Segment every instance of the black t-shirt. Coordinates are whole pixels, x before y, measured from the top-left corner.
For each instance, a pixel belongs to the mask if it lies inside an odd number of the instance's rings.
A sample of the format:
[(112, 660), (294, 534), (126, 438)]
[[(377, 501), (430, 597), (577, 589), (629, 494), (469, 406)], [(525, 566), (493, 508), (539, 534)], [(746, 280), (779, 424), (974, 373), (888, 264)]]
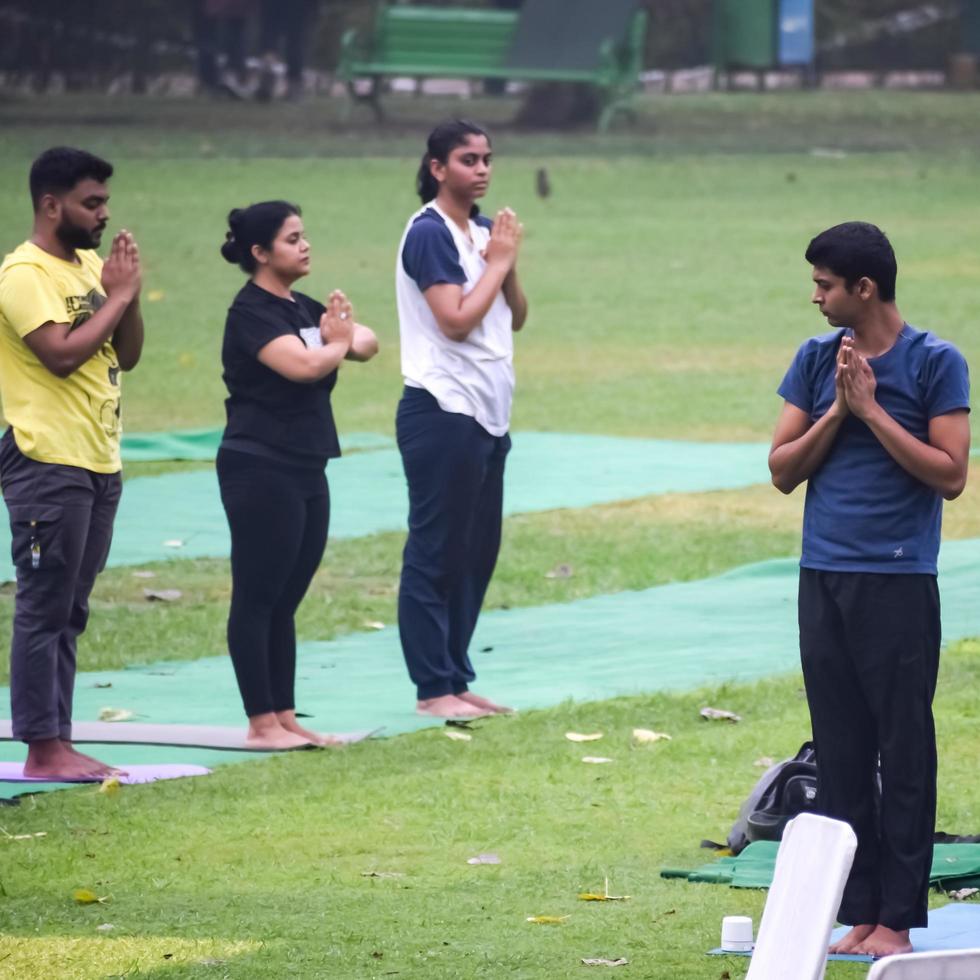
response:
[(309, 346), (317, 345), (320, 318), (325, 308), (321, 303), (301, 293), (292, 293), (293, 301), (276, 296), (249, 281), (235, 297), (227, 316), (222, 350), (223, 378), (229, 393), (226, 400), (227, 422), (222, 443), (225, 448), (254, 453), (295, 465), (323, 467), (328, 459), (341, 456), (331, 405), (331, 391), (338, 380), (336, 370), (317, 382), (303, 383), (291, 381), (260, 362), (257, 355), (266, 344), (280, 336), (296, 336)]

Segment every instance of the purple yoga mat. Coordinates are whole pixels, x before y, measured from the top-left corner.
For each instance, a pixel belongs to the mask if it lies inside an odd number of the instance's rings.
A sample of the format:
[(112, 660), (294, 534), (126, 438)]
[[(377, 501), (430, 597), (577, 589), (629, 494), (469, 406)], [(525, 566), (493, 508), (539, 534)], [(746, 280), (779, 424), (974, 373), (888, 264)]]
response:
[[(125, 767), (127, 775), (118, 775), (119, 782), (128, 785), (153, 782), (159, 780), (172, 779), (193, 776), (201, 776), (210, 774), (211, 770), (203, 766), (178, 764), (144, 764)], [(42, 777), (25, 777), (23, 773), (23, 763), (0, 762), (0, 782), (33, 783), (57, 783), (68, 781)], [(102, 777), (93, 779), (75, 780), (70, 782), (102, 783)]]

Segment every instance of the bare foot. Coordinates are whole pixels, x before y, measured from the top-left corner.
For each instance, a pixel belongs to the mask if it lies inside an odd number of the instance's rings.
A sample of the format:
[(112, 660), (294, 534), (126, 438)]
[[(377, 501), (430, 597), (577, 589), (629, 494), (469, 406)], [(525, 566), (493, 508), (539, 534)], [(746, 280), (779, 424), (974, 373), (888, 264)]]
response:
[(913, 948), (909, 938), (909, 930), (896, 931), (878, 923), (868, 937), (856, 947), (854, 952), (879, 958), (899, 954), (912, 952)]
[(416, 713), (438, 718), (476, 718), (485, 716), (488, 712), (453, 695), (446, 695), (417, 701)]
[(282, 728), (306, 739), (313, 744), (323, 747), (340, 747), (346, 744), (341, 739), (332, 735), (314, 732), (300, 725), (296, 719), (294, 709), (289, 711), (277, 712), (276, 716)]
[[(101, 767), (105, 765), (98, 760), (77, 750), (72, 742), (62, 739), (61, 742), (72, 754), (96, 766)], [(128, 775), (128, 772), (117, 767), (108, 767), (110, 775), (121, 776)]]
[(275, 712), (270, 712), (249, 717), (249, 727), (246, 737), (246, 743), (249, 748), (276, 750), (284, 750), (313, 747), (316, 743), (310, 738), (284, 728)]
[(830, 946), (828, 952), (832, 954), (849, 954), (855, 952), (858, 946), (874, 932), (875, 928), (874, 924), (860, 924), (852, 927), (850, 931), (840, 940)]
[(515, 709), (497, 704), (470, 691), (466, 691), (455, 696), (459, 699), (474, 706), (486, 712), (497, 714), (513, 714)]
[(118, 774), (113, 768), (89, 757), (76, 753), (65, 747), (64, 743), (57, 738), (28, 742), (28, 755), (24, 765), (24, 776), (34, 778), (44, 778), (61, 781), (96, 781)]

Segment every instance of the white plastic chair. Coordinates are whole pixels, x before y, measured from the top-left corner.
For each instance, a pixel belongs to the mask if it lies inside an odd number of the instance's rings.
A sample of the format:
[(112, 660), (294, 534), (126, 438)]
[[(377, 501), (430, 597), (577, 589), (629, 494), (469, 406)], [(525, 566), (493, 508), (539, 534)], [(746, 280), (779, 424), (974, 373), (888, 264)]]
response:
[(857, 845), (855, 834), (847, 823), (811, 814), (801, 814), (786, 825), (777, 856), (773, 881), (768, 894), (746, 980), (823, 980), (830, 937)]
[(966, 949), (903, 954), (887, 957), (874, 963), (866, 980), (978, 980), (980, 976), (980, 949)]

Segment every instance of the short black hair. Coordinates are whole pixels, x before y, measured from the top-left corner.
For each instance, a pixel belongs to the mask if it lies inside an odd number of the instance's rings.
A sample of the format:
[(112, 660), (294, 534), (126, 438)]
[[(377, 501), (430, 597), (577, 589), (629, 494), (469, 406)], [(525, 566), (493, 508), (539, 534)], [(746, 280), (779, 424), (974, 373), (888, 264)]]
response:
[(844, 278), (848, 291), (864, 276), (877, 283), (879, 298), (886, 302), (894, 301), (896, 292), (897, 264), (893, 249), (887, 237), (881, 229), (867, 222), (846, 222), (832, 227), (817, 235), (810, 243), (805, 253), (806, 260), (813, 266), (828, 268), (834, 275)]
[(43, 152), (32, 164), (29, 179), (30, 192), (33, 206), (36, 210), (43, 195), (49, 193), (59, 194), (68, 192), (84, 179), (91, 179), (104, 183), (113, 175), (113, 166), (103, 159), (83, 150), (70, 147), (54, 147)]

